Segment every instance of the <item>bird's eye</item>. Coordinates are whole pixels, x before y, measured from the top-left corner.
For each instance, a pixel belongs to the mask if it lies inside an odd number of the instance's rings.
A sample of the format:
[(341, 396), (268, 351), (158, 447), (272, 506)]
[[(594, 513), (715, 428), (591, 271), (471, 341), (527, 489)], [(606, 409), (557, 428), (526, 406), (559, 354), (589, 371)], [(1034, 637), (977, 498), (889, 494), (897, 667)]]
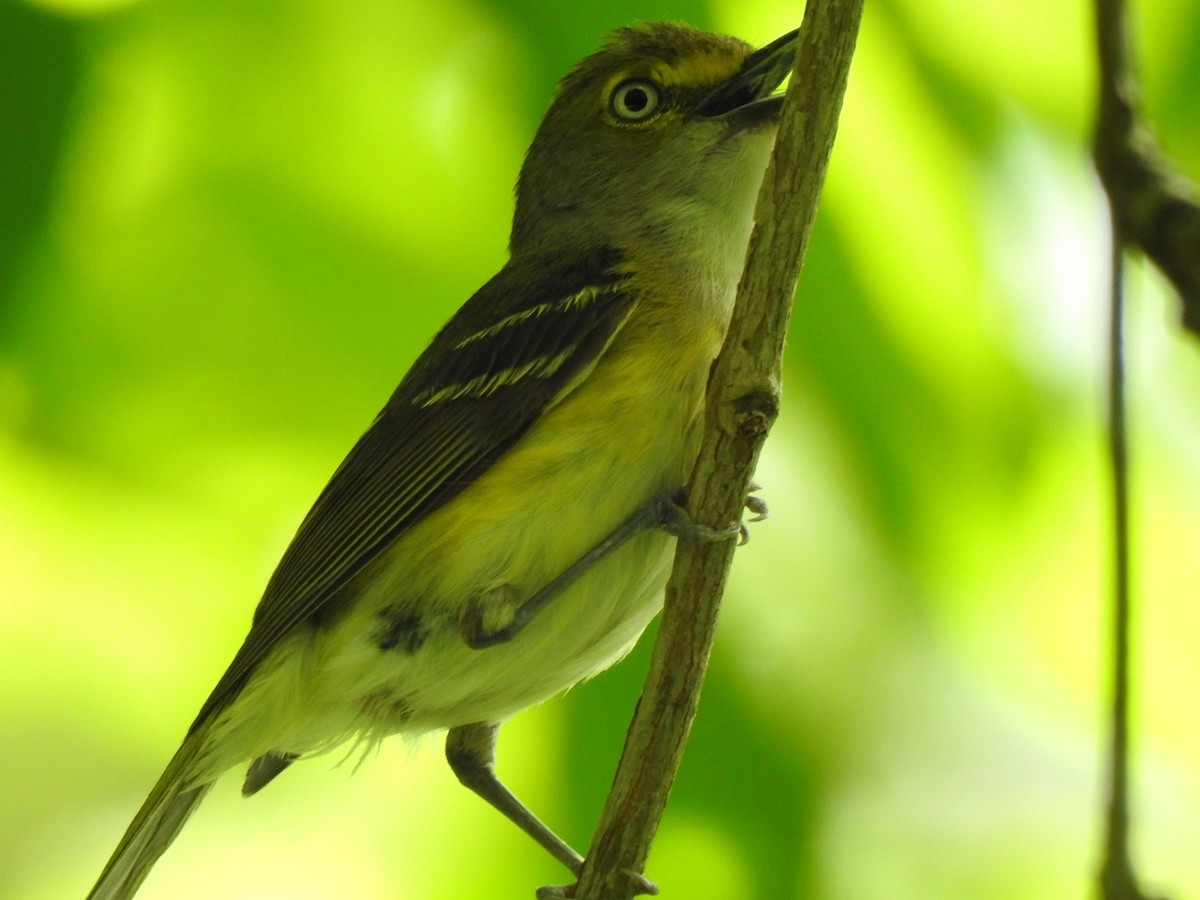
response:
[(644, 120), (653, 115), (660, 105), (662, 100), (661, 88), (654, 82), (642, 79), (634, 79), (622, 82), (612, 94), (611, 107), (613, 115), (619, 119), (632, 122)]

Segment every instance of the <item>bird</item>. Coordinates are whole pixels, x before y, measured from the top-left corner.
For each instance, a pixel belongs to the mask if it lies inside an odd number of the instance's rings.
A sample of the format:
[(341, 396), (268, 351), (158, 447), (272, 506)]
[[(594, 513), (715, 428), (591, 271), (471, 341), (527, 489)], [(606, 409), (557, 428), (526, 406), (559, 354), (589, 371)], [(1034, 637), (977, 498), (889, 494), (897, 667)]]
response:
[(584, 859), (510, 793), (495, 773), (494, 751), (499, 724), (608, 667), (628, 653), (660, 608), (677, 540), (729, 538), (738, 529), (706, 529), (687, 518), (684, 485), (696, 455), (709, 370), (724, 338), (782, 105), (778, 88), (791, 69), (799, 34), (793, 31), (762, 47), (679, 23), (651, 22), (619, 28), (563, 77), (520, 167), (507, 262), (438, 331), (320, 493), (270, 577), (245, 638), (98, 877), (88, 900), (131, 898), (216, 781), (229, 769), (248, 763), (241, 792), (253, 796), (296, 762), (354, 740), (370, 748), (388, 736), (446, 731), (446, 758), (459, 780), (514, 822), (578, 877)]

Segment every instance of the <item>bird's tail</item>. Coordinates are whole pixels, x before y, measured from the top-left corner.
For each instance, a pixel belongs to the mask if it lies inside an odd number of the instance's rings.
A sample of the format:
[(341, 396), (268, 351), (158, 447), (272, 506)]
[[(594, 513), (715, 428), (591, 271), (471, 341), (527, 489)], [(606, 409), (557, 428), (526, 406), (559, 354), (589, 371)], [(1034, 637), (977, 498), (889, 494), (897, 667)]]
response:
[(127, 900), (134, 895), (154, 864), (172, 842), (186, 821), (211, 788), (212, 780), (195, 783), (197, 768), (196, 763), (204, 747), (209, 721), (200, 721), (189, 733), (132, 821), (89, 895), (87, 900)]

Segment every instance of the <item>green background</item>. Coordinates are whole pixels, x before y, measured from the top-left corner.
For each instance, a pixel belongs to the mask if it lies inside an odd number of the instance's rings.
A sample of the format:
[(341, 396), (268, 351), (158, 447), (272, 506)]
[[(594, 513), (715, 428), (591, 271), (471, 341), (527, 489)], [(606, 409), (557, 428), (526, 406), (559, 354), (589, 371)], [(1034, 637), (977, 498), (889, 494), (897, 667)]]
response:
[[(678, 18), (762, 43), (797, 24), (801, 10), (776, 2), (369, 0), (0, 0), (0, 898), (81, 898), (244, 634), (255, 599), (309, 502), (439, 323), (502, 263), (516, 169), (556, 79), (611, 28), (641, 18)], [(701, 714), (648, 871), (672, 898), (1059, 899), (1089, 895), (1099, 829), (1108, 505), (1102, 454), (1105, 210), (1086, 157), (1093, 79), (1089, 7), (1084, 2), (871, 0), (788, 347), (784, 410), (758, 472), (774, 514), (738, 553)], [(566, 878), (562, 869), (454, 781), (433, 738), (409, 746), (397, 738), (364, 763), (338, 754), (298, 765), (252, 801), (240, 800), (236, 775), (222, 781), (145, 885), (150, 898), (509, 898)], [(1136, 853), (1151, 884), (1200, 898), (1200, 347), (1177, 332), (1174, 302), (1155, 273), (1133, 269), (1131, 322), (1137, 613)], [(645, 668), (647, 641), (627, 663), (512, 721), (500, 735), (500, 774), (573, 844), (586, 848)], [(1200, 8), (1194, 0), (1136, 2), (1147, 105), (1168, 148), (1195, 177), (1200, 172)]]

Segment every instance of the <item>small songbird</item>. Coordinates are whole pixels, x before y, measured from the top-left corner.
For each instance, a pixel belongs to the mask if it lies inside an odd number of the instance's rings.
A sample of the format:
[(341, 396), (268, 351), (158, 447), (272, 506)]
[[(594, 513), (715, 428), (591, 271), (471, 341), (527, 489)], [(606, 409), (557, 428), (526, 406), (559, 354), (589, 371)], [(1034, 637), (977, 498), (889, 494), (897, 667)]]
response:
[(459, 778), (578, 875), (583, 859), (512, 796), (493, 772), (493, 749), (499, 722), (612, 665), (628, 652), (659, 608), (678, 536), (725, 537), (688, 523), (681, 493), (697, 451), (707, 377), (726, 331), (783, 98), (774, 92), (792, 67), (796, 31), (757, 51), (742, 41), (675, 23), (621, 28), (565, 77), (531, 144), (518, 180), (509, 260), (442, 328), (349, 453), (307, 514), (267, 586), (244, 641), (126, 832), (89, 896), (94, 900), (131, 897), (220, 775), (249, 760), (242, 793), (253, 795), (296, 761), (356, 738), (370, 745), (392, 734), (448, 729), (446, 757)]

